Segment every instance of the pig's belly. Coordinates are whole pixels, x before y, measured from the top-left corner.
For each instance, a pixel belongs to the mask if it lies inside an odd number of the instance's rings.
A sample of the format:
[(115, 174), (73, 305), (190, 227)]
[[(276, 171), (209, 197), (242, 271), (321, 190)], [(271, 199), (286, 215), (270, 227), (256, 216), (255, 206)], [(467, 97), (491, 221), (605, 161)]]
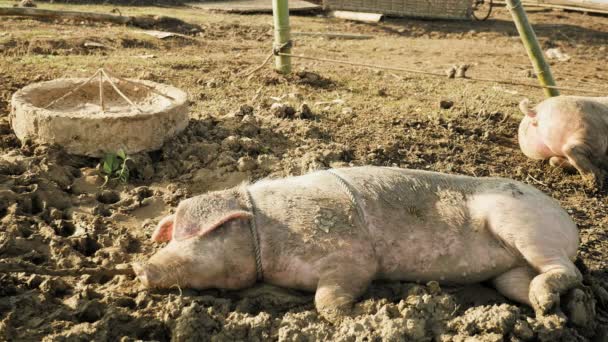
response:
[(417, 230), (412, 230), (378, 248), (377, 252), (384, 249), (384, 255), (380, 256), (381, 273), (380, 278), (396, 280), (413, 281), (420, 281), (424, 282), (433, 280), (445, 283), (460, 284), (474, 283), (490, 279), (524, 263), (523, 259), (506, 247), (489, 232), (483, 228), (478, 231), (473, 230), (465, 231), (442, 231), (441, 227), (423, 227)]

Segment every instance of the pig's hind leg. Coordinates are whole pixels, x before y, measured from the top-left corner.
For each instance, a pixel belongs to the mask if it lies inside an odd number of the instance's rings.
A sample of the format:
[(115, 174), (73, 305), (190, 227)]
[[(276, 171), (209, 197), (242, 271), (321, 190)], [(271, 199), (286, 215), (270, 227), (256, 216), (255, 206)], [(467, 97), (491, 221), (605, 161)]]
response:
[[(538, 203), (538, 198), (534, 198), (518, 200), (514, 198), (506, 203), (500, 203), (504, 207), (509, 207), (509, 210), (499, 210), (489, 213), (488, 218), (490, 228), (497, 237), (503, 241), (513, 254), (523, 258), (520, 268), (513, 269), (495, 278), (494, 283), (499, 291), (511, 299), (530, 304), (540, 316), (558, 307), (561, 295), (579, 284), (582, 279), (581, 274), (571, 260), (575, 256), (578, 245), (578, 237), (576, 227), (566, 214), (542, 202)], [(524, 293), (526, 284), (529, 284), (527, 301)]]

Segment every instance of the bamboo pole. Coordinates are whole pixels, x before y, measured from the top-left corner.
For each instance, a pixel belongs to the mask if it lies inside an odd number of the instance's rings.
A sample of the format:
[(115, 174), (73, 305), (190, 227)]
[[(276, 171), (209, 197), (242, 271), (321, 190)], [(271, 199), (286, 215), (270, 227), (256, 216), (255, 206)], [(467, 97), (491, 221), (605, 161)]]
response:
[[(556, 86), (555, 81), (552, 75), (551, 70), (545, 59), (539, 43), (535, 34), (528, 20), (526, 13), (520, 0), (506, 0), (507, 5), (512, 16), (516, 26), (525, 48), (532, 63), (540, 84), (543, 86)], [(554, 88), (543, 88), (544, 92), (547, 97), (558, 96), (560, 92)]]
[[(280, 52), (287, 53), (291, 53), (291, 47), (289, 46), (290, 38), (289, 11), (288, 0), (272, 0), (273, 10), (274, 34), (274, 50), (280, 49)], [(282, 56), (275, 54), (275, 68), (279, 73), (287, 74), (291, 72), (291, 58), (288, 56)]]

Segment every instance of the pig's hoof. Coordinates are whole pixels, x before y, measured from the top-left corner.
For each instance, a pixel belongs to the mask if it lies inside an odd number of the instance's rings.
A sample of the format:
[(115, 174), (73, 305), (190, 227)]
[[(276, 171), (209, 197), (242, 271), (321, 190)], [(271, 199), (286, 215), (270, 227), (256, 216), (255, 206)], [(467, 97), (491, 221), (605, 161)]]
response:
[(555, 156), (551, 157), (549, 161), (551, 166), (558, 168), (560, 168), (567, 172), (572, 173), (576, 173), (576, 168), (569, 162), (567, 158)]
[(316, 304), (319, 314), (326, 320), (335, 325), (340, 324), (345, 318), (350, 316), (352, 314), (353, 300), (349, 295), (348, 297), (331, 297), (331, 300), (318, 300)]
[(551, 311), (558, 306), (560, 298), (559, 294), (551, 293), (543, 293), (539, 295), (534, 295), (530, 298), (534, 309), (537, 315), (545, 315)]
[(530, 291), (529, 296), (532, 307), (536, 313), (537, 316), (543, 316), (549, 313), (554, 309), (559, 306), (559, 293), (554, 292), (550, 290), (549, 286), (545, 283), (547, 279), (543, 279), (536, 277), (530, 284)]
[(593, 176), (595, 177), (590, 177), (585, 179), (585, 185), (588, 190), (592, 193), (596, 193), (600, 191), (604, 188), (604, 182), (602, 177), (597, 177)]
[(326, 320), (334, 325), (339, 325), (341, 322), (352, 314), (352, 309), (350, 305), (348, 306), (337, 307), (325, 308), (319, 311), (320, 315)]

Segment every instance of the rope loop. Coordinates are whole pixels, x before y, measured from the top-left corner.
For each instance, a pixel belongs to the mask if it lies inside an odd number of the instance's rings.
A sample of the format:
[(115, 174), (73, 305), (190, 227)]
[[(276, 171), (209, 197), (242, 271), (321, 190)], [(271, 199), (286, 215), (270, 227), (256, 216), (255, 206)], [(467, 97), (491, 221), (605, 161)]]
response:
[(286, 53), (287, 51), (293, 47), (293, 42), (291, 39), (283, 44), (278, 46), (274, 46), (273, 49), (273, 54), (274, 56), (278, 56), (282, 53)]

